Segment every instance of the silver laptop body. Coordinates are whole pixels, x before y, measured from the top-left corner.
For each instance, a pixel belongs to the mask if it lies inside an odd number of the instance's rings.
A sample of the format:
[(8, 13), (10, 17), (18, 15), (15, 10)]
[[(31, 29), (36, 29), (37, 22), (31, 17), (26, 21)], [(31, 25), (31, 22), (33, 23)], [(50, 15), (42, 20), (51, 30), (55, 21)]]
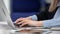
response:
[(19, 29), (17, 28), (16, 28), (11, 19), (10, 14), (9, 14), (7, 9), (3, 1), (4, 0), (0, 0), (0, 18), (1, 16), (2, 20), (6, 20), (9, 26), (14, 29)]

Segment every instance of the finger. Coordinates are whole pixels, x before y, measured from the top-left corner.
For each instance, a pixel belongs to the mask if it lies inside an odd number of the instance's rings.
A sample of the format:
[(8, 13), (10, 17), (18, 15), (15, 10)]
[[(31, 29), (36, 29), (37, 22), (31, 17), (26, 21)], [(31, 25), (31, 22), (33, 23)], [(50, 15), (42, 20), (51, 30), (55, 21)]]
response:
[(18, 24), (22, 24), (24, 22), (18, 22), (20, 23), (16, 23)]
[(15, 23), (17, 23), (21, 21), (22, 21), (23, 18), (20, 18), (16, 20)]
[(23, 20), (20, 22), (16, 24), (21, 24), (27, 21)]
[(25, 22), (23, 21), (20, 22), (15, 24), (15, 25), (19, 27), (21, 25)]
[(16, 23), (18, 23), (22, 21), (25, 21), (25, 18), (19, 18), (21, 19), (17, 19)]
[(24, 24), (20, 25), (20, 27), (24, 27), (22, 26), (27, 25), (27, 23), (22, 23)]

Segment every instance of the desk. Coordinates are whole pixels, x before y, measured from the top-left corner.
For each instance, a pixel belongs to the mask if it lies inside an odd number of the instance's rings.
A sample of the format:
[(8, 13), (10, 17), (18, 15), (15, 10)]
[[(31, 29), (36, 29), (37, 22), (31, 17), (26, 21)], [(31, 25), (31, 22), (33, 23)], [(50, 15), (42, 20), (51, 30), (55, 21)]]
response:
[[(11, 31), (10, 33), (11, 29), (8, 25), (7, 22), (0, 22), (0, 34), (35, 34), (37, 33), (29, 32), (23, 32), (25, 33), (21, 32), (17, 32), (11, 33)], [(51, 31), (53, 32), (49, 34), (60, 34), (60, 31)], [(41, 33), (43, 34), (47, 33), (45, 32), (46, 33)], [(34, 32), (35, 32), (35, 31), (34, 30)]]
[(9, 31), (13, 30), (8, 26), (7, 22), (0, 22), (0, 34), (34, 34), (31, 32), (23, 32), (25, 33), (21, 32), (16, 32), (12, 33)]

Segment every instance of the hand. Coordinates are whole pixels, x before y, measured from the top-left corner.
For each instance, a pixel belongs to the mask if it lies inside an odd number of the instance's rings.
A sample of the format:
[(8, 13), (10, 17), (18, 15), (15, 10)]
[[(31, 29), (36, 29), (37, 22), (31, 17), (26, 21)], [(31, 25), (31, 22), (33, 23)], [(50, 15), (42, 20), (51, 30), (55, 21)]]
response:
[(17, 24), (21, 24), (20, 27), (24, 27), (22, 26), (29, 24), (27, 25), (34, 26), (38, 26), (36, 27), (42, 26), (42, 22), (41, 21), (37, 21), (27, 20), (22, 20), (22, 21), (17, 23)]
[(25, 18), (20, 18), (15, 21), (15, 23), (18, 23), (23, 20), (32, 20), (32, 18), (31, 17), (27, 17)]

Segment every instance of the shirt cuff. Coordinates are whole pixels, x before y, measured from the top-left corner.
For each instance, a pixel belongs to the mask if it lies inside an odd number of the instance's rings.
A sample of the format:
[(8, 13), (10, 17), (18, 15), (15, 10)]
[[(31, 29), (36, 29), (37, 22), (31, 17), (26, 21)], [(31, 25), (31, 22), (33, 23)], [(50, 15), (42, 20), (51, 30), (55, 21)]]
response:
[(43, 27), (47, 27), (48, 28), (60, 26), (60, 18), (56, 19), (47, 20), (43, 21)]
[(43, 27), (47, 28), (51, 28), (51, 24), (52, 24), (50, 20), (44, 20), (43, 23)]
[(37, 21), (37, 16), (35, 15), (31, 16), (29, 16), (33, 19), (31, 20)]

